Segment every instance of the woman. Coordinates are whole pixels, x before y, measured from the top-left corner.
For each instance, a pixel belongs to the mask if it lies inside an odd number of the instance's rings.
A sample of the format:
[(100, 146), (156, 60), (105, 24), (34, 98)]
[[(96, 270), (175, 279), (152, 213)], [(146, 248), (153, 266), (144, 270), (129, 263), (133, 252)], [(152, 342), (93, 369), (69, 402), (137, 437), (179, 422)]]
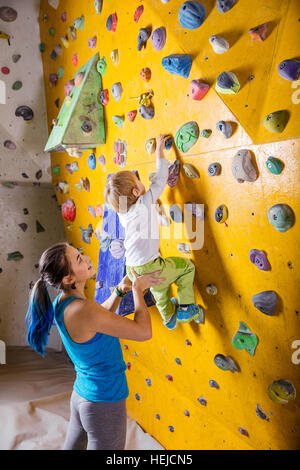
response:
[[(33, 287), (26, 317), (28, 343), (40, 354), (44, 355), (50, 329), (54, 320), (66, 350), (75, 367), (76, 377), (70, 403), (71, 412), (70, 421), (64, 446), (64, 450), (109, 450), (124, 449), (126, 434), (126, 399), (129, 395), (125, 372), (126, 368), (121, 349), (119, 338), (140, 341), (149, 340), (152, 335), (150, 316), (144, 300), (143, 291), (151, 286), (160, 284), (164, 279), (155, 277), (161, 270), (138, 277), (133, 270), (133, 283), (125, 276), (108, 299), (101, 305), (94, 301), (86, 298), (84, 291), (86, 281), (96, 274), (89, 257), (81, 255), (78, 250), (66, 243), (58, 243), (46, 250), (42, 255), (39, 262), (40, 278)], [(114, 314), (122, 298), (132, 287), (135, 309), (133, 320)], [(47, 288), (47, 283), (62, 290), (52, 304)]]

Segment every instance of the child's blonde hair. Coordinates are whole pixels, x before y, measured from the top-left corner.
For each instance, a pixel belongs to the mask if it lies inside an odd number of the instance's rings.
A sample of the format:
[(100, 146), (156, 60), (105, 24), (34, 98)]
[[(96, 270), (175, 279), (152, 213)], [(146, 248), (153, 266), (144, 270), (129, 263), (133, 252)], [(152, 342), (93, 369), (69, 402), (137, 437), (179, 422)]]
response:
[[(113, 208), (117, 212), (127, 212), (132, 205), (137, 202), (137, 197), (133, 196), (132, 189), (137, 188), (136, 183), (136, 177), (134, 173), (130, 171), (121, 171), (117, 173), (112, 175), (111, 175), (106, 184), (104, 191), (104, 198), (105, 202)], [(127, 205), (125, 201), (125, 208), (123, 201), (120, 208), (120, 197), (126, 197)]]

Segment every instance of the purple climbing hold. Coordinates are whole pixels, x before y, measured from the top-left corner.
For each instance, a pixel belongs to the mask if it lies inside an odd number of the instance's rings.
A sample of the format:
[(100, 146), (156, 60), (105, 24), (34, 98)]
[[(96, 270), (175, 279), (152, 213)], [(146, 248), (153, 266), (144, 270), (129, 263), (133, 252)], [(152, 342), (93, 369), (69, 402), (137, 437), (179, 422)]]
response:
[(248, 432), (245, 428), (241, 427), (238, 428), (238, 429), (241, 434), (246, 436), (249, 437), (249, 433)]
[(166, 376), (167, 380), (172, 381), (173, 381), (173, 377), (169, 374), (166, 374)]
[(97, 36), (95, 36), (88, 39), (88, 47), (92, 49), (94, 49), (96, 47), (97, 41)]
[(145, 380), (147, 385), (150, 386), (152, 385), (152, 382), (150, 378), (146, 378)]
[(207, 402), (207, 400), (203, 397), (202, 396), (198, 398), (199, 403), (203, 406), (206, 406)]
[(159, 51), (164, 47), (166, 39), (166, 31), (164, 27), (160, 27), (155, 30), (154, 31), (151, 38), (152, 44), (155, 49)]
[(174, 427), (172, 426), (168, 426), (168, 428), (170, 432), (174, 432)]
[(24, 232), (27, 230), (28, 226), (26, 223), (17, 224), (19, 225), (19, 226), (23, 231)]
[(139, 30), (138, 39), (137, 37), (138, 45), (137, 47), (138, 51), (141, 51), (143, 47), (146, 47), (147, 40), (148, 40), (151, 34), (151, 28), (142, 28)]
[(161, 415), (157, 414), (155, 416), (156, 419), (160, 420), (160, 416)]
[(192, 346), (192, 344), (189, 339), (186, 339), (185, 344), (191, 346)]
[(102, 165), (105, 165), (105, 159), (104, 155), (100, 155), (98, 158), (98, 162)]
[(264, 291), (252, 296), (252, 301), (255, 307), (263, 313), (272, 316), (276, 307), (277, 299), (277, 295), (275, 291), (270, 290), (268, 291)]
[(173, 163), (169, 165), (168, 170), (168, 178), (167, 183), (170, 187), (174, 187), (177, 183), (179, 179), (180, 169), (180, 162), (178, 159), (173, 162)]
[(140, 396), (137, 392), (135, 395), (136, 400), (140, 401), (138, 400), (140, 400)]
[(261, 270), (262, 270), (266, 271), (270, 269), (270, 267), (266, 256), (264, 252), (256, 249), (252, 249), (249, 254), (250, 260), (253, 264), (254, 264)]
[(12, 22), (16, 20), (17, 16), (17, 11), (14, 9), (10, 7), (6, 6), (2, 6), (1, 8), (0, 6), (0, 19), (3, 21), (8, 22)]
[(4, 144), (3, 144), (5, 148), (7, 148), (9, 150), (15, 150), (16, 148), (16, 144), (14, 143), (10, 140), (8, 140), (4, 141)]
[(42, 175), (42, 170), (38, 170), (35, 175), (36, 179), (39, 179), (37, 180), (41, 179)]
[(184, 413), (185, 416), (190, 417), (190, 415), (189, 410), (185, 410)]
[(24, 106), (20, 106), (16, 109), (15, 114), (18, 117), (24, 117), (22, 118), (26, 121), (31, 121), (33, 118), (34, 114), (31, 108), (27, 106), (23, 105)]
[(182, 365), (180, 358), (175, 358), (175, 362), (179, 365)]
[(300, 62), (299, 60), (295, 60), (289, 59), (290, 60), (285, 60), (280, 63), (278, 67), (278, 72), (281, 77), (287, 80), (294, 81), (298, 80), (298, 78), (300, 70)]
[(224, 13), (228, 11), (234, 6), (235, 2), (235, 0), (217, 0), (217, 9), (220, 13)]
[(213, 380), (209, 380), (209, 383), (210, 387), (218, 389), (220, 388), (217, 382)]

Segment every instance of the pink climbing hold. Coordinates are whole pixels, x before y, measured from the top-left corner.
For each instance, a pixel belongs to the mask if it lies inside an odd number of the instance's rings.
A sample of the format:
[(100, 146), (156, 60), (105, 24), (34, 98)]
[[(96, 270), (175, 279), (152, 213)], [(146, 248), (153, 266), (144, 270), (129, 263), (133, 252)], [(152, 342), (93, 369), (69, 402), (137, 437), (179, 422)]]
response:
[(78, 54), (76, 53), (72, 55), (71, 60), (72, 64), (75, 66), (79, 65), (78, 64)]
[(210, 88), (210, 86), (206, 83), (202, 82), (199, 80), (192, 80), (190, 84), (191, 91), (192, 95), (192, 99), (197, 100), (202, 100), (208, 92)]
[(1, 68), (1, 72), (6, 75), (8, 75), (10, 73), (10, 69), (7, 67), (5, 66)]
[(172, 381), (173, 381), (173, 377), (169, 374), (166, 375), (167, 380)]

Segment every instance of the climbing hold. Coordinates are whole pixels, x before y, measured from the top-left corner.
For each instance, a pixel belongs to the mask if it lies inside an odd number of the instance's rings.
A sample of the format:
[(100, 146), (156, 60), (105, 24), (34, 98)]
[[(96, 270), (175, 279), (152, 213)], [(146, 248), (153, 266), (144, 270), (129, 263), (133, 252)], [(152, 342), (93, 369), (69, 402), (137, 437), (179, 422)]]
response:
[(127, 154), (126, 153), (126, 141), (122, 141), (119, 139), (117, 139), (114, 143), (115, 156), (113, 162), (118, 165), (122, 168), (124, 168), (125, 167)]
[(77, 158), (81, 158), (82, 156), (82, 151), (81, 153), (77, 147), (71, 148), (68, 147), (65, 149), (67, 153), (71, 156), (73, 156)]
[(214, 52), (215, 52), (218, 54), (222, 54), (226, 52), (229, 48), (229, 44), (225, 39), (220, 36), (216, 35), (209, 37), (209, 41), (213, 48)]
[(118, 20), (117, 15), (116, 13), (112, 13), (108, 18), (106, 22), (106, 27), (109, 31), (114, 32), (116, 31), (117, 24)]
[(129, 112), (128, 112), (127, 116), (129, 121), (132, 122), (135, 120), (137, 114), (137, 110), (133, 110)]
[(81, 84), (84, 78), (85, 74), (85, 72), (78, 72), (75, 77), (74, 79), (74, 83), (76, 87), (79, 87)]
[(138, 400), (140, 400), (140, 396), (137, 392), (135, 395), (136, 400), (140, 401)]
[(202, 100), (208, 92), (210, 88), (210, 86), (206, 83), (202, 82), (199, 80), (192, 80), (190, 84), (190, 87), (192, 95), (192, 99), (197, 100)]
[(150, 386), (152, 385), (152, 382), (150, 378), (146, 378), (145, 380), (147, 385)]
[(78, 64), (78, 54), (76, 53), (74, 53), (71, 58), (71, 63), (75, 66), (79, 65)]
[(141, 6), (138, 6), (134, 14), (134, 19), (135, 23), (137, 23), (144, 10), (144, 6), (143, 5), (139, 5)]
[(49, 31), (49, 35), (53, 37), (55, 33), (55, 29), (52, 27), (50, 27), (48, 33)]
[(190, 212), (191, 212), (193, 217), (194, 217), (198, 220), (204, 220), (204, 206), (201, 204), (197, 204), (192, 202), (188, 202), (184, 204), (184, 208)]
[(50, 57), (52, 60), (56, 60), (56, 55), (57, 55), (54, 49), (51, 53)]
[(273, 174), (277, 175), (281, 173), (282, 171), (282, 162), (278, 159), (274, 157), (269, 157), (265, 163), (268, 170)]
[(164, 149), (167, 150), (168, 150), (172, 147), (173, 141), (173, 140), (171, 136), (165, 141)]
[(98, 162), (102, 165), (105, 165), (105, 157), (102, 155), (101, 154), (98, 158)]
[[(66, 37), (62, 36), (61, 39), (61, 41), (66, 49), (67, 48), (69, 47), (69, 41), (67, 35)], [(43, 52), (42, 50), (41, 52)]]
[(56, 107), (59, 108), (60, 100), (60, 98), (57, 98), (54, 103), (55, 103)]
[(120, 128), (122, 128), (125, 119), (124, 116), (122, 116), (114, 115), (112, 118), (113, 122)]
[(168, 426), (168, 430), (171, 432), (174, 432), (174, 427), (172, 426)]
[(206, 291), (208, 294), (213, 296), (217, 294), (217, 290), (216, 286), (215, 286), (212, 284), (208, 284), (206, 287)]
[(83, 188), (88, 192), (90, 191), (90, 183), (88, 178), (83, 179), (81, 176), (80, 181), (80, 182)]
[(140, 73), (140, 78), (145, 81), (148, 82), (151, 78), (151, 70), (148, 68), (143, 68)]
[(122, 86), (120, 82), (116, 82), (118, 83), (113, 84), (111, 91), (112, 95), (117, 102), (120, 100), (122, 92), (123, 91)]
[(287, 80), (294, 81), (298, 80), (298, 78), (300, 70), (300, 61), (298, 60), (288, 59), (290, 60), (285, 60), (280, 63), (278, 67), (278, 72), (281, 77)]
[(232, 127), (230, 123), (228, 122), (222, 121), (218, 121), (216, 125), (216, 129), (220, 131), (224, 136), (227, 139), (231, 137), (232, 133)]
[(232, 161), (232, 171), (233, 175), (239, 183), (243, 183), (245, 181), (254, 182), (257, 178), (256, 171), (251, 161), (251, 155), (248, 149), (242, 149), (237, 152)]
[(217, 9), (220, 13), (224, 13), (228, 11), (234, 6), (235, 2), (235, 0), (217, 0)]
[(268, 130), (273, 133), (281, 133), (284, 129), (287, 123), (289, 118), (289, 113), (285, 110), (281, 110), (269, 114), (263, 118), (262, 123), (263, 126)]
[(61, 18), (62, 22), (66, 22), (67, 17), (67, 13), (65, 12), (64, 11), (61, 15)]
[(185, 1), (179, 9), (178, 16), (180, 25), (185, 29), (193, 30), (201, 26), (205, 19), (206, 14), (206, 10), (203, 4), (197, 1)]
[(245, 349), (249, 354), (254, 355), (256, 346), (257, 346), (258, 341), (257, 336), (253, 333), (251, 331), (244, 322), (240, 322), (239, 329), (237, 333), (233, 336), (232, 343), (233, 346), (238, 349), (241, 350)]
[(116, 50), (112, 50), (110, 56), (112, 61), (115, 66), (118, 65), (119, 59), (119, 54), (118, 49), (114, 49)]
[(52, 173), (56, 175), (60, 175), (60, 165), (55, 165), (52, 169)]
[(184, 413), (185, 416), (189, 417), (190, 415), (190, 414), (189, 410), (185, 410)]
[(81, 126), (81, 129), (83, 133), (83, 135), (87, 136), (91, 134), (93, 130), (92, 125), (89, 121), (84, 121)]
[(23, 171), (22, 176), (23, 177), (28, 179), (30, 177), (25, 173)]
[(192, 344), (189, 339), (186, 339), (185, 344), (191, 346), (192, 346)]
[(164, 27), (160, 27), (155, 30), (154, 31), (151, 38), (152, 44), (155, 49), (159, 51), (164, 47), (166, 39), (166, 31)]
[(172, 74), (176, 74), (185, 77), (183, 78), (188, 78), (190, 71), (192, 63), (191, 56), (186, 54), (174, 54), (166, 57), (162, 59), (162, 65), (166, 71), (167, 71)]
[(235, 372), (239, 370), (238, 366), (237, 365), (232, 358), (228, 357), (230, 356), (225, 357), (225, 356), (221, 354), (217, 354), (214, 359), (214, 362), (217, 367), (224, 371), (228, 371), (229, 370), (233, 372)]
[(72, 39), (70, 40), (75, 41), (77, 39), (77, 35), (76, 28), (73, 26), (69, 26), (68, 29), (68, 36)]
[(115, 239), (117, 240), (113, 240), (110, 245), (109, 250), (111, 254), (115, 259), (119, 259), (123, 257), (125, 253), (124, 241), (123, 240)]
[(177, 246), (178, 251), (181, 253), (185, 254), (189, 254), (191, 253), (190, 246), (188, 244), (184, 243), (178, 243)]
[(227, 225), (225, 222), (227, 220), (228, 216), (228, 210), (226, 206), (226, 205), (223, 204), (219, 206), (218, 207), (215, 212), (215, 220), (219, 223), (223, 223), (223, 222)]
[(28, 215), (29, 212), (27, 208), (24, 208), (23, 211), (24, 215)]
[(20, 106), (16, 109), (15, 114), (18, 117), (24, 117), (22, 118), (26, 121), (31, 121), (33, 118), (34, 114), (31, 108), (27, 106)]
[(3, 21), (8, 22), (12, 22), (16, 20), (17, 16), (17, 11), (11, 7), (3, 6), (1, 7), (0, 8), (0, 19)]
[(180, 169), (180, 162), (177, 158), (173, 163), (169, 164), (168, 169), (168, 176), (167, 183), (170, 187), (174, 187), (177, 183), (179, 179)]
[(207, 400), (203, 397), (202, 396), (197, 399), (202, 406), (206, 406), (207, 404)]
[(68, 183), (64, 181), (60, 181), (56, 187), (59, 192), (66, 194), (69, 192), (69, 185)]
[(102, 8), (103, 4), (103, 0), (94, 0), (94, 6), (97, 14), (100, 15)]
[(62, 78), (64, 75), (64, 69), (62, 65), (58, 70), (57, 73), (58, 78)]
[(182, 365), (180, 358), (175, 358), (175, 362), (179, 365)]
[(210, 387), (218, 389), (220, 388), (217, 382), (213, 380), (209, 380), (209, 383)]
[(200, 176), (196, 168), (192, 165), (188, 163), (184, 163), (186, 164), (183, 164), (183, 168), (187, 177), (192, 178), (199, 178)]
[(156, 413), (155, 418), (159, 420), (160, 419), (160, 415), (158, 413), (157, 415)]
[(286, 380), (279, 379), (281, 380), (274, 381), (268, 388), (268, 394), (270, 399), (275, 402), (281, 404), (287, 404), (290, 400), (294, 400), (296, 397), (296, 391), (292, 383)]
[(260, 25), (259, 25), (253, 28), (252, 28), (248, 31), (250, 35), (252, 40), (255, 40), (264, 41), (266, 37), (268, 28), (268, 22), (265, 23)]
[(267, 416), (262, 410), (259, 405), (258, 403), (256, 406), (256, 412), (257, 416), (264, 420), (269, 421), (269, 418)]
[(27, 230), (28, 226), (26, 223), (17, 224), (19, 225), (19, 226), (23, 231), (24, 232)]
[(95, 212), (96, 216), (101, 217), (103, 216), (104, 212), (103, 206), (100, 204), (98, 204), (95, 209)]
[(64, 86), (64, 92), (65, 96), (70, 96), (71, 93), (75, 85), (75, 83), (74, 79), (72, 79), (68, 81)]
[(0, 32), (0, 39), (6, 39), (8, 41), (8, 45), (10, 45), (10, 35), (5, 33), (1, 31)]
[(93, 231), (93, 228), (91, 224), (89, 224), (87, 229), (84, 229), (84, 228), (80, 226), (81, 236), (82, 241), (84, 241), (86, 243), (90, 244), (90, 239), (92, 235)]
[(288, 230), (293, 225), (294, 221), (294, 214), (292, 210), (288, 205), (284, 204), (275, 204), (269, 209), (267, 214), (269, 222), (273, 225), (276, 230), (280, 232), (284, 232)]
[(212, 132), (210, 129), (205, 129), (201, 131), (200, 136), (204, 138), (209, 138)]
[(155, 111), (154, 113), (154, 108), (151, 106), (140, 105), (139, 110), (138, 110), (141, 117), (142, 117), (145, 119), (151, 119), (154, 117)]
[(71, 174), (75, 171), (78, 171), (78, 166), (77, 162), (74, 162), (70, 164), (66, 164), (65, 167), (67, 171)]
[(3, 144), (5, 148), (7, 148), (9, 150), (15, 150), (16, 148), (16, 144), (10, 140), (8, 140), (4, 141), (4, 144)]
[(141, 51), (144, 46), (145, 49), (147, 41), (149, 38), (151, 34), (151, 28), (141, 28), (139, 31), (138, 37), (137, 39), (138, 45), (137, 47), (138, 51)]
[(72, 222), (74, 221), (76, 214), (76, 207), (74, 202), (72, 199), (68, 199), (62, 204), (61, 209), (62, 217), (66, 220)]
[(8, 75), (10, 73), (10, 69), (7, 67), (5, 66), (1, 68), (1, 72), (6, 75)]
[(55, 9), (57, 9), (59, 5), (59, 0), (48, 0), (48, 4)]
[(175, 136), (175, 143), (179, 151), (185, 153), (197, 142), (199, 135), (199, 128), (197, 122), (193, 121), (190, 121), (182, 126), (176, 133)]
[(104, 76), (107, 70), (107, 66), (106, 59), (104, 56), (97, 62), (97, 70), (100, 75)]
[(44, 232), (45, 230), (43, 226), (42, 226), (38, 220), (36, 220), (36, 231), (37, 233)]
[(173, 221), (177, 223), (181, 223), (183, 220), (183, 216), (182, 211), (179, 205), (178, 204), (174, 204), (170, 206), (169, 210), (170, 216)]
[(267, 315), (273, 315), (276, 306), (277, 300), (277, 293), (271, 290), (269, 291), (264, 291), (252, 296), (252, 301), (255, 307), (261, 311), (263, 313)]
[(7, 261), (18, 261), (24, 258), (24, 257), (19, 251), (15, 251), (15, 252), (8, 253), (8, 256)]
[(166, 374), (166, 376), (167, 380), (172, 381), (173, 381), (173, 377), (169, 374)]
[(156, 207), (158, 214), (158, 216), (159, 224), (163, 226), (169, 226), (171, 222), (169, 218), (166, 215), (164, 209), (162, 205), (157, 204)]
[(145, 147), (148, 154), (151, 154), (155, 152), (156, 148), (156, 140), (155, 138), (151, 138), (146, 141)]
[(84, 28), (84, 24), (85, 20), (84, 16), (82, 16), (77, 18), (76, 18), (73, 23), (73, 27), (76, 29), (81, 29), (82, 32)]
[(96, 160), (95, 155), (96, 154), (92, 153), (88, 156), (87, 163), (90, 169), (94, 170), (96, 167)]
[(220, 174), (221, 172), (221, 165), (217, 162), (213, 162), (215, 163), (211, 163), (208, 167), (208, 172), (209, 176), (215, 176)]
[(61, 56), (62, 54), (62, 49), (60, 45), (58, 44), (54, 47), (53, 51), (54, 49), (55, 54)]
[(240, 88), (240, 85), (238, 80), (236, 76), (233, 72), (222, 72), (218, 77), (217, 82), (215, 88), (217, 92), (224, 94), (234, 94), (238, 92)]
[[(111, 241), (112, 236), (109, 234), (105, 232), (101, 234), (100, 241), (101, 250), (102, 252), (106, 252), (109, 248)], [(124, 349), (128, 349), (128, 346), (126, 345), (124, 345)]]
[(249, 437), (249, 433), (248, 432), (245, 428), (241, 427), (238, 428), (238, 429), (241, 434), (246, 436)]
[(13, 63), (17, 63), (21, 57), (21, 55), (19, 54), (14, 54), (13, 53), (12, 58)]
[(249, 254), (250, 260), (253, 264), (254, 264), (261, 270), (262, 270), (266, 271), (270, 269), (270, 267), (266, 256), (264, 252), (256, 249), (252, 249)]
[(106, 106), (109, 102), (109, 90), (107, 89), (105, 89), (100, 92), (100, 101), (103, 106)]
[(94, 36), (88, 39), (88, 47), (92, 49), (94, 49), (96, 47), (97, 43), (97, 36)]
[(37, 180), (41, 179), (42, 175), (42, 170), (38, 170), (35, 174), (36, 179), (39, 179)]

